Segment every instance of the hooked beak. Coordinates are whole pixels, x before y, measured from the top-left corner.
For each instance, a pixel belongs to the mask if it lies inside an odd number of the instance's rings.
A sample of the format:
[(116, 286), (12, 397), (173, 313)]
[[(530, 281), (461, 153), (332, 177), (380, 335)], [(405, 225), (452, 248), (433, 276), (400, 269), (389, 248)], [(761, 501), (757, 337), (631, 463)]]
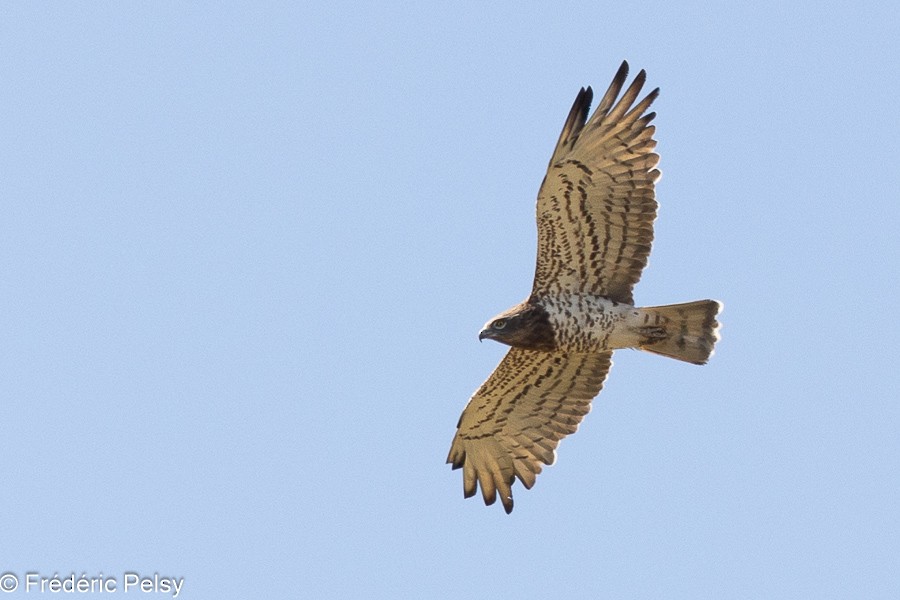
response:
[(485, 329), (481, 330), (478, 337), (479, 341), (483, 341), (485, 339), (490, 339), (491, 337), (490, 333), (488, 329)]

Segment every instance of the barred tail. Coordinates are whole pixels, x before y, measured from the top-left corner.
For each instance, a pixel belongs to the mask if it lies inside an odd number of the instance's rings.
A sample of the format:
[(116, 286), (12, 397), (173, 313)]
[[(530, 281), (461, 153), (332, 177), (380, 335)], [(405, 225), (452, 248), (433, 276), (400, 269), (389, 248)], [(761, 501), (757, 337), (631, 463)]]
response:
[(714, 345), (719, 339), (719, 324), (716, 317), (723, 305), (715, 300), (701, 300), (687, 303), (642, 308), (648, 326), (643, 328), (647, 333), (645, 340), (640, 345), (640, 349), (688, 362), (696, 364), (705, 364), (713, 353)]

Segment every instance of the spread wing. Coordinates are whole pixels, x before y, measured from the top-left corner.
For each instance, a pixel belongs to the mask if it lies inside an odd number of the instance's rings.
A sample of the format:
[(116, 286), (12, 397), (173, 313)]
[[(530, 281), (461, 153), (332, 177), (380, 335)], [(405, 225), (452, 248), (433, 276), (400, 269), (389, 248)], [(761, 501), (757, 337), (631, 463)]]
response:
[(611, 365), (611, 352), (590, 355), (534, 351), (512, 348), (492, 374), (473, 396), (462, 413), (447, 461), (456, 469), (463, 468), (464, 494), (466, 498), (473, 496), (479, 483), (486, 505), (494, 504), (498, 490), (505, 510), (508, 514), (513, 508), (511, 487), (516, 477), (530, 490), (543, 465), (553, 464), (559, 441), (576, 430), (583, 417), (589, 412), (591, 400), (599, 393)]
[(655, 128), (649, 124), (656, 113), (644, 114), (658, 94), (658, 88), (636, 103), (646, 77), (643, 69), (616, 103), (629, 71), (624, 61), (591, 118), (587, 120), (592, 94), (590, 87), (580, 91), (566, 121), (539, 193), (537, 205), (538, 253), (533, 295), (540, 296), (563, 292), (590, 293), (633, 305), (632, 290), (647, 262), (653, 237), (653, 224), (657, 209), (654, 185), (660, 174), (655, 168), (660, 158), (652, 151), (657, 143), (652, 138)]

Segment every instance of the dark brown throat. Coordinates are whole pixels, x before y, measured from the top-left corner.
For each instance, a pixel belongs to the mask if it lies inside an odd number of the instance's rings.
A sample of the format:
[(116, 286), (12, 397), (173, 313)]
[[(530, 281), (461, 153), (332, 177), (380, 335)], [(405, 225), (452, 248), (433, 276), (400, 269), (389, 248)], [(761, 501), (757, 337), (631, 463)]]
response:
[(508, 339), (503, 340), (511, 346), (530, 350), (547, 351), (554, 351), (557, 346), (553, 329), (547, 311), (539, 304), (528, 302), (523, 304), (521, 311), (515, 320), (515, 325), (504, 335)]

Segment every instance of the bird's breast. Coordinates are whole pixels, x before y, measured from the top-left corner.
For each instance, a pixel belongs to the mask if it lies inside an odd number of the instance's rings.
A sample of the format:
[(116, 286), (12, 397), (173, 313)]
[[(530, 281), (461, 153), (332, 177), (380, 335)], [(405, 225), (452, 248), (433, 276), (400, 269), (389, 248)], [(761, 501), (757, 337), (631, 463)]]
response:
[(577, 294), (569, 294), (542, 299), (542, 304), (547, 312), (554, 332), (557, 347), (563, 351), (583, 353), (598, 352), (621, 348), (637, 346), (639, 339), (629, 324), (630, 320), (638, 315), (638, 309), (630, 305), (619, 303), (602, 297)]

